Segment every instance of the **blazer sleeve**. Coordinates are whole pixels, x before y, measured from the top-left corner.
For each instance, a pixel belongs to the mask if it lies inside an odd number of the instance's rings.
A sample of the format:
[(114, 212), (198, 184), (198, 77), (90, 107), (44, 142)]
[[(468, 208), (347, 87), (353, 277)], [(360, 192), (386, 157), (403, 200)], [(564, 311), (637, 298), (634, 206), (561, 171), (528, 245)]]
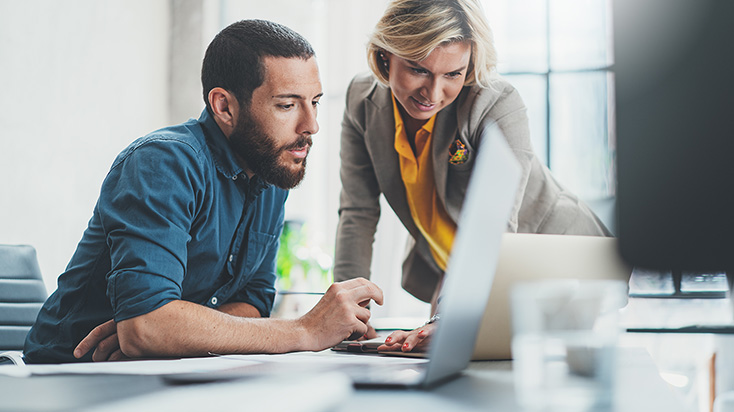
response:
[(375, 175), (373, 163), (365, 142), (365, 94), (368, 83), (354, 79), (347, 90), (347, 101), (342, 124), (340, 157), (341, 161), (340, 175), (342, 186), (340, 197), (339, 218), (337, 229), (335, 250), (334, 281), (341, 281), (357, 277), (364, 277), (369, 279), (372, 256), (372, 247), (380, 212), (379, 196), (381, 192)]

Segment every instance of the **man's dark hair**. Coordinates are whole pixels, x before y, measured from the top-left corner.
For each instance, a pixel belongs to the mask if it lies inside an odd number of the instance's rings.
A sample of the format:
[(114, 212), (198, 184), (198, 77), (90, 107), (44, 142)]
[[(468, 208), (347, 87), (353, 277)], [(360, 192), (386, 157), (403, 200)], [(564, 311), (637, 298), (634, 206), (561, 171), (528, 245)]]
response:
[(232, 24), (221, 31), (208, 46), (203, 62), (201, 74), (204, 100), (208, 109), (211, 110), (208, 95), (213, 88), (220, 87), (234, 94), (240, 104), (244, 106), (249, 105), (253, 91), (263, 83), (265, 73), (262, 58), (266, 56), (291, 58), (296, 57), (307, 59), (315, 54), (309, 42), (296, 32), (280, 24), (263, 20), (243, 20)]

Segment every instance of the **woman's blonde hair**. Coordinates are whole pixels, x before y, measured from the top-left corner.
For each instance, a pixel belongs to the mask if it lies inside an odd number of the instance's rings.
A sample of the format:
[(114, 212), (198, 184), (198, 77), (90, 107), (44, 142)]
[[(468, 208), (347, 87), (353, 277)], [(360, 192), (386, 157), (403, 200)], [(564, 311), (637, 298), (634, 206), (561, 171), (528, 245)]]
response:
[(388, 52), (404, 59), (417, 62), (425, 59), (436, 47), (453, 42), (468, 41), (471, 45), (471, 56), (464, 85), (474, 85), (487, 86), (496, 65), (496, 54), (491, 30), (478, 0), (393, 0), (376, 26), (368, 44), (368, 63), (372, 72), (381, 83), (388, 85), (388, 73), (384, 52)]

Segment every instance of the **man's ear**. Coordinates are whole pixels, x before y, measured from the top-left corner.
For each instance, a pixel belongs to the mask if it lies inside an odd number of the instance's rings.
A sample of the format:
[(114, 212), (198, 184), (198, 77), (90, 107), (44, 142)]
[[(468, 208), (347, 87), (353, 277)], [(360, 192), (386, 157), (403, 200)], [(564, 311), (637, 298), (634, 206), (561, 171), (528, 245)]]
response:
[(237, 100), (233, 94), (226, 90), (220, 87), (215, 87), (209, 91), (208, 98), (213, 115), (215, 120), (226, 136), (229, 136), (231, 132), (234, 128), (237, 120), (237, 116), (239, 112), (239, 105)]

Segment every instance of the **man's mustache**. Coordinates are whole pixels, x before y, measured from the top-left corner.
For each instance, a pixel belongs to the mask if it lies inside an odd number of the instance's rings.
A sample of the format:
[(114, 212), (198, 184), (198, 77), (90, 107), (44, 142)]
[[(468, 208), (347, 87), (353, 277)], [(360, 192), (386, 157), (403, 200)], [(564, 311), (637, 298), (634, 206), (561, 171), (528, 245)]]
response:
[(300, 149), (306, 147), (306, 146), (311, 147), (313, 143), (310, 135), (301, 135), (296, 141), (281, 148), (281, 151)]

